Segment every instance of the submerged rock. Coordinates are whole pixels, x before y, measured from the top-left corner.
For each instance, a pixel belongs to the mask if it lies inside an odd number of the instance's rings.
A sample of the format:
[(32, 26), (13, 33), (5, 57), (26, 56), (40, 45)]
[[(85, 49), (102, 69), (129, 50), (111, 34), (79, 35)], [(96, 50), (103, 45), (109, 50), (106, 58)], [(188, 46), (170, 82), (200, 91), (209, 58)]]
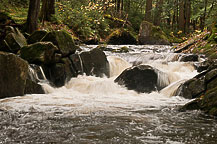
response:
[(34, 32), (28, 37), (27, 42), (29, 43), (27, 44), (32, 44), (38, 42), (40, 42), (42, 39), (48, 32), (43, 30), (39, 30)]
[(127, 87), (130, 90), (134, 90), (138, 92), (147, 93), (149, 93), (153, 91), (160, 90), (167, 86), (164, 84), (160, 84), (159, 81), (159, 73), (163, 73), (156, 69), (148, 65), (137, 65), (139, 66), (134, 66), (123, 71), (115, 80), (119, 85), (123, 85)]
[(160, 28), (161, 27), (154, 26), (153, 24), (146, 21), (143, 21), (141, 25), (140, 26), (139, 34), (138, 38), (139, 44), (143, 44), (158, 45), (170, 45), (170, 43), (166, 35)]
[(130, 32), (123, 29), (118, 29), (114, 31), (108, 36), (107, 41), (108, 44), (117, 45), (128, 45), (128, 44), (132, 45), (137, 44), (137, 42), (133, 35)]
[(51, 42), (58, 47), (58, 48), (60, 52), (64, 57), (75, 53), (76, 49), (78, 49), (78, 46), (75, 45), (74, 41), (71, 36), (71, 35), (64, 31), (54, 31), (50, 32), (40, 41)]
[(34, 64), (50, 64), (55, 63), (55, 52), (59, 51), (58, 50), (56, 46), (55, 46), (50, 42), (38, 42), (31, 45), (25, 46), (21, 49), (20, 54), (21, 52), (21, 57), (29, 62), (29, 63)]
[(0, 98), (2, 98), (14, 96), (21, 96), (25, 94), (26, 81), (28, 73), (28, 63), (22, 59), (17, 56), (13, 54), (2, 52), (0, 52)]

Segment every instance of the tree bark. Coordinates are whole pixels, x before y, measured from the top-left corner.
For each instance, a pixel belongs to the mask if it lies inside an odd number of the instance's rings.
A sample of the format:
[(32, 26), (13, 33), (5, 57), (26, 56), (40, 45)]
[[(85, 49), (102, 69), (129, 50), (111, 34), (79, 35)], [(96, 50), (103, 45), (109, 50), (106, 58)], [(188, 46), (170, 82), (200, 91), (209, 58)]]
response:
[(30, 0), (29, 5), (28, 15), (27, 20), (26, 27), (26, 31), (31, 34), (32, 33), (36, 30), (37, 30), (38, 26), (38, 22), (37, 24), (40, 8), (40, 0)]
[(181, 0), (179, 4), (179, 29), (183, 31), (184, 33), (185, 31), (185, 18), (184, 5), (184, 0)]
[(188, 33), (190, 28), (190, 24), (191, 12), (191, 1), (190, 0), (186, 0), (185, 5), (185, 23), (186, 21), (185, 26), (185, 32), (187, 32)]
[(149, 22), (152, 22), (151, 16), (152, 4), (152, 0), (146, 0), (146, 9), (145, 16), (145, 20)]
[(42, 0), (42, 7), (40, 13), (40, 19), (42, 22), (47, 21), (51, 21), (51, 18), (54, 13), (55, 15), (55, 0)]

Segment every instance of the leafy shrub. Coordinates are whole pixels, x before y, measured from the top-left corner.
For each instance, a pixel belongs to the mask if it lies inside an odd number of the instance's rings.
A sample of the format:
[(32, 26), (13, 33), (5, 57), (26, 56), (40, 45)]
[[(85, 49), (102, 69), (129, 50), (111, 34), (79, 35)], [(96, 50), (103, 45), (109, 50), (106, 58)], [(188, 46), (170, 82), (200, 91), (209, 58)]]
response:
[[(86, 40), (90, 38), (96, 38), (103, 37), (108, 30), (109, 28), (108, 24), (103, 15), (103, 4), (101, 3), (95, 3), (91, 2), (89, 3), (85, 2), (83, 3), (73, 0), (71, 1), (67, 1), (57, 2), (57, 7), (55, 16), (58, 23), (62, 23), (68, 25), (81, 39)], [(75, 3), (77, 4), (75, 6), (74, 2)]]

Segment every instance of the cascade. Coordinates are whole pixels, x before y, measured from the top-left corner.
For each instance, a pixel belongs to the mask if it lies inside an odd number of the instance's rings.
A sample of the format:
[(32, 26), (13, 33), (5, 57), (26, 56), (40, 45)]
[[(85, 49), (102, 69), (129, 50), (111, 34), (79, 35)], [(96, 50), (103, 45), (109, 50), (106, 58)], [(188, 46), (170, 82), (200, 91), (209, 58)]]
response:
[[(191, 115), (187, 113), (181, 113), (177, 111), (177, 107), (185, 104), (188, 100), (178, 96), (173, 96), (179, 86), (187, 80), (193, 77), (197, 74), (192, 62), (178, 62), (180, 55), (170, 52), (170, 46), (127, 46), (131, 49), (129, 53), (119, 53), (105, 52), (110, 66), (110, 78), (81, 75), (73, 78), (61, 88), (55, 88), (46, 83), (46, 78), (42, 68), (31, 65), (29, 69), (31, 79), (36, 80), (42, 85), (47, 94), (34, 94), (0, 100), (0, 111), (1, 119), (0, 126), (3, 130), (0, 140), (21, 140), (27, 143), (35, 142), (42, 143), (68, 143), (73, 142), (78, 143), (82, 141), (84, 143), (176, 143), (196, 143), (191, 141), (197, 139), (202, 132), (201, 139), (204, 144), (211, 134), (216, 139), (216, 125), (211, 121), (207, 120), (202, 124), (203, 118), (196, 119), (200, 113), (196, 112)], [(164, 88), (160, 91), (149, 93), (138, 93), (114, 82), (114, 79), (122, 73), (125, 69), (138, 64), (150, 65), (158, 70), (158, 84)], [(24, 135), (30, 133), (32, 139), (26, 140)], [(83, 66), (81, 57), (79, 57), (81, 66), (83, 72)], [(122, 46), (109, 46), (108, 47), (119, 48)], [(205, 130), (209, 135), (203, 135)], [(91, 48), (96, 46), (87, 46)]]

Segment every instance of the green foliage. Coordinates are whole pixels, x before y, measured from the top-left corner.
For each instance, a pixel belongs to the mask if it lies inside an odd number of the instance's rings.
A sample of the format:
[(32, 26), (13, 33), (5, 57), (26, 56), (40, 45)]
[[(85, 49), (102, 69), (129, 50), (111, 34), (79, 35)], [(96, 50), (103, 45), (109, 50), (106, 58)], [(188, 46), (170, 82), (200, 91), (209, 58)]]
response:
[(82, 39), (86, 40), (92, 37), (99, 38), (99, 37), (104, 35), (104, 33), (108, 32), (109, 27), (108, 24), (103, 15), (103, 9), (102, 11), (103, 5), (101, 4), (95, 3), (89, 2), (91, 3), (77, 3), (75, 6), (76, 0), (71, 0), (73, 1), (64, 1), (60, 3), (57, 3), (57, 7), (56, 14), (55, 16), (58, 21), (58, 23), (62, 23), (67, 25), (71, 28), (72, 28), (75, 33)]

